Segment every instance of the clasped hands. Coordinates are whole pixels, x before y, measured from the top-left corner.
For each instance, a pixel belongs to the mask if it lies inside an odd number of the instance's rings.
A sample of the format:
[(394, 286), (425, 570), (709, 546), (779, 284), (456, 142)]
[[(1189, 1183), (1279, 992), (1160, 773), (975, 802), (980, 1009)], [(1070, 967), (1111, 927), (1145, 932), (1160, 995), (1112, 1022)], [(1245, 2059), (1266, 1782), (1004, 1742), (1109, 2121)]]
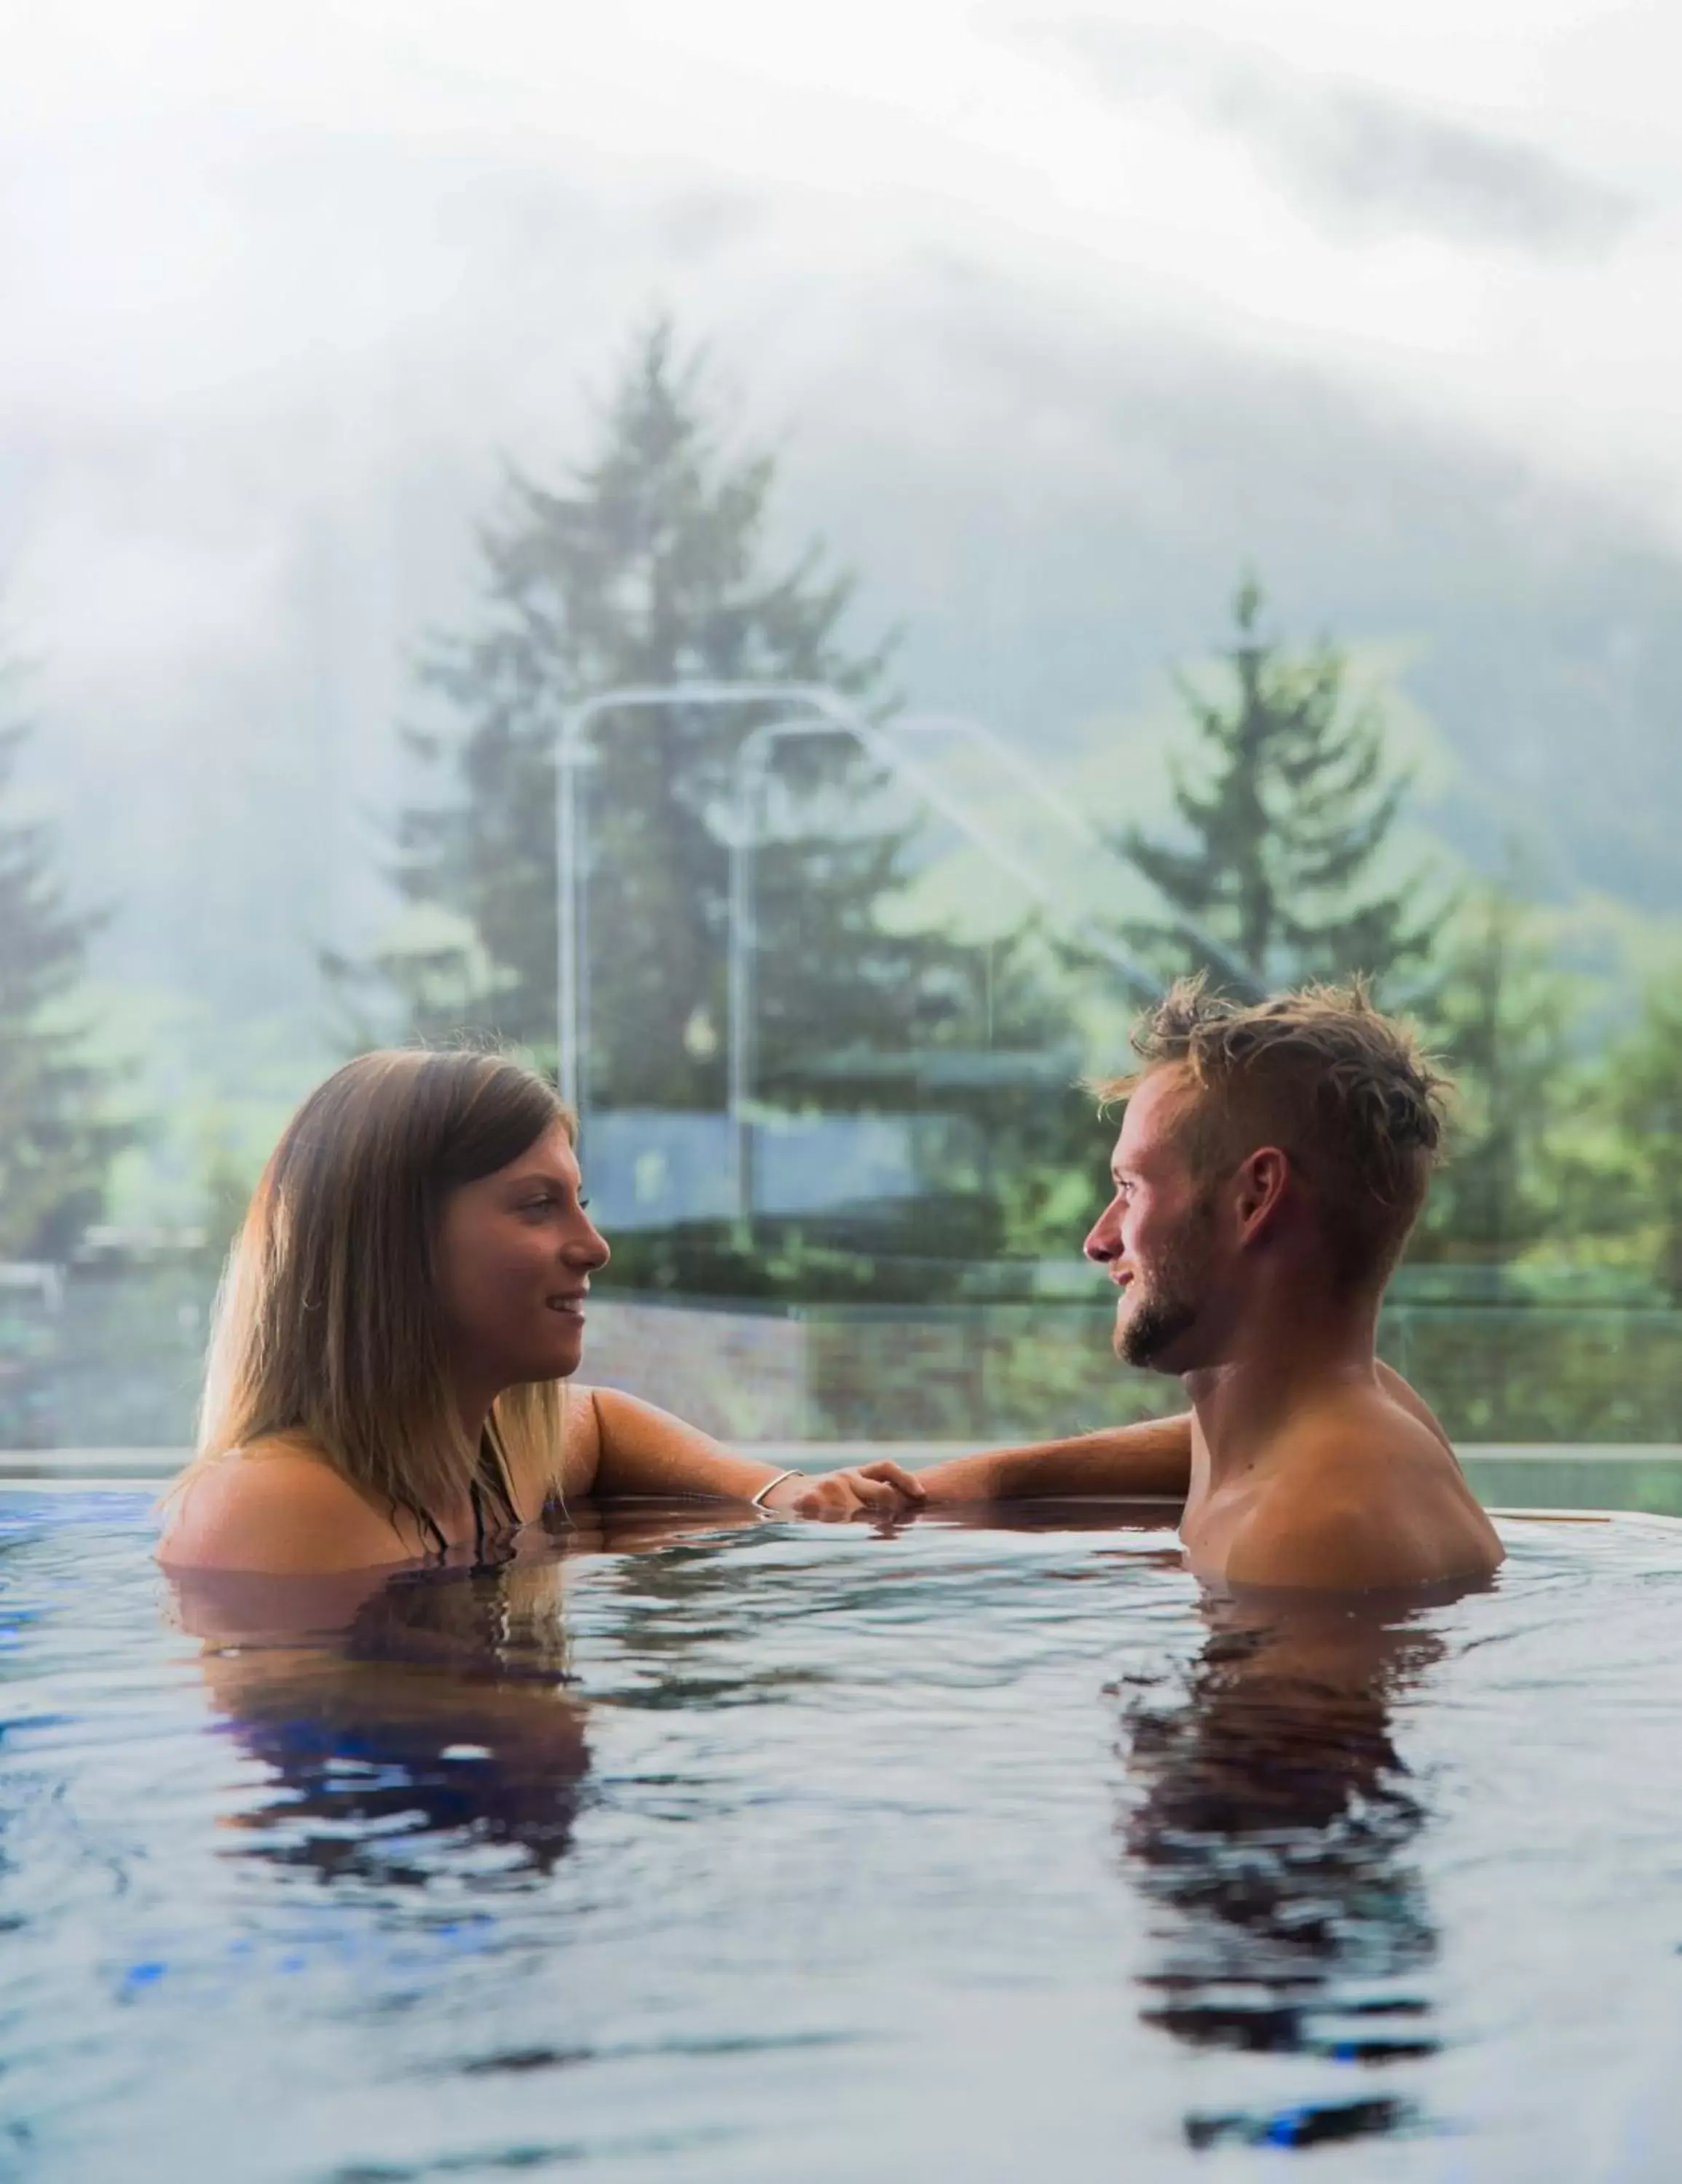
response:
[(765, 1496), (761, 1506), (775, 1513), (822, 1521), (844, 1521), (855, 1518), (892, 1518), (911, 1514), (925, 1505), (927, 1492), (915, 1475), (892, 1460), (882, 1459), (861, 1466), (814, 1475), (793, 1474), (777, 1482)]

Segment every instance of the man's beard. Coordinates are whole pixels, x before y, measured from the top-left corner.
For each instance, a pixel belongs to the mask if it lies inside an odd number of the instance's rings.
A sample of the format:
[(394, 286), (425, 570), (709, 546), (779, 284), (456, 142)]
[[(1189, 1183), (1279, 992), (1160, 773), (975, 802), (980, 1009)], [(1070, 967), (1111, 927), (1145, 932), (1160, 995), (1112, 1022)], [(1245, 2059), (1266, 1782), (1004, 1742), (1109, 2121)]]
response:
[(1114, 1347), (1119, 1360), (1133, 1368), (1173, 1371), (1180, 1368), (1161, 1363), (1167, 1353), (1194, 1327), (1199, 1316), (1206, 1276), (1211, 1203), (1206, 1200), (1191, 1207), (1178, 1233), (1161, 1249), (1137, 1301), (1114, 1334)]

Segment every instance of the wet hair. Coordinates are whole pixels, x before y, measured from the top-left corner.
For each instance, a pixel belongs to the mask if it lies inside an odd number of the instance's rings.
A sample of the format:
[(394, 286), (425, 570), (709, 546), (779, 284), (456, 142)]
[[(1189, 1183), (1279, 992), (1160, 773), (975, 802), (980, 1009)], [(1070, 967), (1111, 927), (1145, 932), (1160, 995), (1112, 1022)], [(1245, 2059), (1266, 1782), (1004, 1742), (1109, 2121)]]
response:
[(489, 1052), (403, 1050), (369, 1053), (345, 1065), (307, 1098), (287, 1125), (265, 1171), (230, 1256), (215, 1303), (194, 1466), (266, 1438), (304, 1439), (347, 1482), (394, 1518), (405, 1514), (425, 1538), (442, 1546), (438, 1514), (466, 1496), (512, 1520), (509, 1462), (517, 1453), (559, 1468), (564, 1384), (553, 1380), (504, 1392), (476, 1447), (462, 1424), (451, 1393), (437, 1248), (449, 1194), (514, 1162), (558, 1122), (573, 1136), (574, 1117), (547, 1080), (506, 1056)]
[(1177, 1127), (1195, 1173), (1212, 1179), (1264, 1144), (1279, 1146), (1314, 1192), (1337, 1277), (1351, 1288), (1380, 1288), (1393, 1268), (1424, 1202), (1432, 1173), (1441, 1158), (1450, 1080), (1435, 1067), (1407, 1025), (1378, 1011), (1362, 980), (1344, 987), (1317, 984), (1248, 1006), (1220, 997), (1200, 978), (1179, 980), (1134, 1026), (1132, 1040), (1142, 1067), (1094, 1086), (1105, 1102), (1127, 1097), (1146, 1076), (1167, 1067), (1181, 1070), (1192, 1093)]

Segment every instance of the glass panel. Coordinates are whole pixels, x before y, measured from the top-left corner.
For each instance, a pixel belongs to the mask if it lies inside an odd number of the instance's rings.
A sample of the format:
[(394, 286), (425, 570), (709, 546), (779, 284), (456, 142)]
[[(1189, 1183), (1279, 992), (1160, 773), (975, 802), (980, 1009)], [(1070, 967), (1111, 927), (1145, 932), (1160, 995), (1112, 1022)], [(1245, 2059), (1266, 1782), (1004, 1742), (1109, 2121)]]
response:
[(1454, 1150), (1393, 1288), (1383, 1339), (1457, 1435), (1478, 1444), (1675, 1442), (1682, 1350), (1682, 1054), (1674, 701), (1679, 637), (1668, 231), (1655, 214), (1675, 160), (1657, 28), (1568, 6), (1467, 42), (1445, 13), (1413, 47), (1326, 11), (1141, 20), (940, 4), (916, 22), (720, 8), (520, 14), (505, 43), (456, 10), (346, 22), (323, 10), (32, 13), (4, 103), (7, 484), (0, 539), (0, 1442), (14, 1449), (186, 1446), (218, 1268), (287, 1115), (345, 1056), (386, 1043), (499, 1040), (557, 1078), (579, 1111), (586, 1178), (613, 1248), (584, 1368), (738, 1440), (978, 1440), (1066, 1431), (1159, 1409), (1176, 1391), (1111, 1357), (1109, 1293), (1080, 1245), (1103, 1200), (1111, 1132), (1083, 1083), (1126, 1069), (1133, 1013), (1188, 972), (1245, 996), (1358, 973), (1418, 1022), (1462, 1087)]

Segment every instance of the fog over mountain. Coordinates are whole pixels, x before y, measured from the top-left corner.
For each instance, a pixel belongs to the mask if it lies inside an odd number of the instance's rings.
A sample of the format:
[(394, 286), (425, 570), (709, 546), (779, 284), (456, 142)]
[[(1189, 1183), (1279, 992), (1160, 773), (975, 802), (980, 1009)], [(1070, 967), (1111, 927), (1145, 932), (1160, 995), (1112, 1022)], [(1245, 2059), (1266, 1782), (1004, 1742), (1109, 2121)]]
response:
[(1264, 48), (1184, 29), (1168, 30), (1088, 15), (1039, 25), (1039, 38), (1084, 64), (1095, 83), (1124, 108), (1165, 97), (1247, 148), (1270, 180), (1324, 233), (1359, 241), (1409, 233), (1551, 256), (1601, 258), (1638, 220), (1640, 201), (1500, 124), (1445, 116), (1405, 96), (1284, 61)]
[[(404, 783), (395, 733), (418, 641), (472, 610), (476, 526), (493, 507), (502, 459), (550, 476), (577, 450), (632, 332), (659, 307), (710, 350), (742, 438), (782, 448), (782, 543), (819, 535), (860, 574), (858, 633), (902, 622), (899, 683), (916, 705), (972, 712), (1082, 782), (1117, 726), (1161, 709), (1165, 668), (1218, 640), (1240, 568), (1260, 570), (1284, 629), (1383, 649), (1452, 763), (1436, 775), (1431, 822), (1460, 852), (1489, 866), (1519, 836), (1551, 893), (1603, 889), (1649, 911), (1682, 911), (1672, 831), (1682, 802), (1682, 542), (1660, 388), (1674, 383), (1678, 170), (1638, 94), (1622, 131), (1586, 47), (1588, 10), (1555, 7), (1549, 36), (1579, 64), (1524, 90), (1490, 21), (1455, 55), (1456, 10), (1431, 11), (1436, 71), (1347, 34), (1311, 67), (1291, 27), (1267, 44), (1209, 7), (1171, 35), (1128, 10), (999, 14), (944, 5), (895, 31), (886, 10), (824, 29), (809, 54), (726, 8), (706, 48), (675, 12), (644, 7), (571, 47), (530, 10), (422, 11), (401, 46), (370, 16), (225, 27), (211, 9), (185, 11), (172, 58), (130, 46), (115, 15), (90, 5), (38, 26), (49, 116), (0, 93), (11, 148), (0, 184), (0, 273), (12, 328), (0, 368), (0, 599), (11, 641), (37, 662), (32, 782), (58, 812), (77, 889), (117, 905), (98, 956), (108, 981), (196, 996), (222, 1028), (278, 1020), (301, 1050), (320, 1045), (315, 944), (364, 942), (387, 915), (379, 833)], [(1624, 31), (1618, 97), (1656, 64)]]

